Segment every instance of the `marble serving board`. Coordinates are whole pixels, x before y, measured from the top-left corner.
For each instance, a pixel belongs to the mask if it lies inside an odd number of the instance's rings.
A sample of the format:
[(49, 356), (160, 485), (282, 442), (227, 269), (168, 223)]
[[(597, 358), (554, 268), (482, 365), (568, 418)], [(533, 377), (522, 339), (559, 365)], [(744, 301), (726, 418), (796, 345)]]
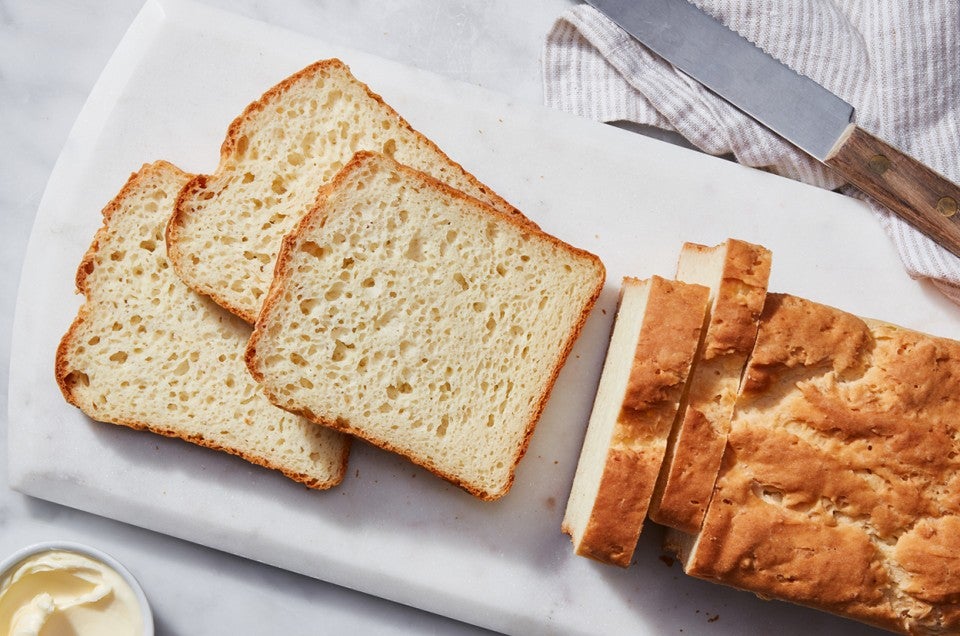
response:
[[(892, 247), (864, 205), (853, 200), (613, 128), (547, 110), (518, 105), (504, 96), (181, 0), (149, 0), (109, 62), (68, 138), (41, 202), (23, 270), (11, 356), (9, 455), (10, 484), (25, 493), (500, 631), (515, 633), (781, 633), (873, 633), (870, 629), (806, 609), (774, 602), (688, 578), (660, 552), (661, 529), (648, 523), (631, 568), (613, 569), (576, 556), (559, 528), (605, 352), (621, 276), (670, 275), (683, 240), (714, 244), (732, 236), (768, 245), (775, 255), (771, 287), (944, 336), (960, 337), (960, 312), (929, 286), (906, 277)], [(244, 106), (277, 81), (316, 59), (338, 56), (417, 128), (549, 232), (599, 255), (608, 269), (608, 283), (556, 386), (509, 495), (495, 503), (483, 503), (399, 458), (356, 442), (344, 484), (328, 492), (310, 491), (274, 473), (190, 444), (94, 422), (64, 402), (53, 380), (54, 350), (82, 301), (74, 292), (74, 271), (101, 221), (100, 211), (139, 165), (163, 157), (194, 173), (214, 170), (225, 128)]]

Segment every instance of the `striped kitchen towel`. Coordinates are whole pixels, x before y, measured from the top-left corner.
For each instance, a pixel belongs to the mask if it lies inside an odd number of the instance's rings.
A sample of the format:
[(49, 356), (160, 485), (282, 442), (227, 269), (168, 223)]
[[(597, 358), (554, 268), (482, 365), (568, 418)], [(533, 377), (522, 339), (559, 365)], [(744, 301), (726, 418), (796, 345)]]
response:
[[(960, 0), (793, 0), (692, 0), (694, 3), (799, 72), (810, 77), (857, 107), (857, 124), (905, 150), (954, 181), (960, 183)], [(922, 235), (895, 215), (850, 187), (829, 170), (762, 127), (644, 48), (594, 8), (580, 4), (560, 16), (547, 36), (542, 61), (546, 105), (600, 121), (629, 121), (675, 131), (701, 150), (714, 155), (732, 154), (739, 162), (867, 200), (885, 231), (891, 237), (910, 276), (930, 279), (947, 297), (960, 304), (960, 260)]]

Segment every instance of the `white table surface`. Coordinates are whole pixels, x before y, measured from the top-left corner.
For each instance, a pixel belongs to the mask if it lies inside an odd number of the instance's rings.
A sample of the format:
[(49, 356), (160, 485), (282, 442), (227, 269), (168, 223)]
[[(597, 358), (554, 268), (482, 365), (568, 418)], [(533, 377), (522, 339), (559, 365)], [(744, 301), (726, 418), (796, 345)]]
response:
[[(336, 632), (371, 634), (472, 634), (483, 630), (154, 533), (22, 495), (8, 488), (5, 451), (0, 453), (0, 556), (33, 542), (57, 539), (90, 543), (112, 554), (136, 574), (151, 600), (158, 634), (306, 634)], [(0, 7), (0, 305), (0, 440), (6, 439), (11, 327), (22, 259), (39, 200), (67, 134), (96, 79), (142, 4), (137, 0), (3, 0)], [(555, 17), (572, 4), (571, 0), (430, 2), (426, 0), (329, 2), (315, 1), (202, 0), (207, 4), (508, 94), (521, 103), (541, 104), (539, 59), (543, 38)]]

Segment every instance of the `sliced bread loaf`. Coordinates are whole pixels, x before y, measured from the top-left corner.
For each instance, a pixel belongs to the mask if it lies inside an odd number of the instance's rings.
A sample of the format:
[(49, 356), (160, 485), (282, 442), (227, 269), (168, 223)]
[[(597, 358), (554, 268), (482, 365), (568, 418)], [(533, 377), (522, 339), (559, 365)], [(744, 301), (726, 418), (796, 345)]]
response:
[(366, 85), (356, 80), (341, 61), (333, 59), (315, 63), (277, 84), (251, 105), (231, 124), (221, 149), (220, 163), (214, 175), (198, 175), (192, 179), (179, 196), (167, 233), (169, 254), (177, 273), (188, 285), (253, 324), (270, 283), (282, 237), (290, 231), (314, 203), (320, 190), (360, 149), (381, 152), (426, 173), (506, 213), (514, 214), (533, 227), (520, 213), (449, 158), (436, 145), (415, 130)]
[(772, 597), (797, 602), (906, 634), (960, 634), (960, 342), (931, 336), (871, 320), (793, 296), (768, 294), (756, 346), (749, 362), (731, 426), (721, 472), (698, 537), (682, 547), (687, 573)]
[(505, 495), (559, 371), (603, 285), (605, 273), (599, 259), (528, 226), (514, 216), (498, 212), (432, 178), (376, 153), (358, 153), (331, 184), (318, 204), (284, 240), (274, 280), (247, 349), (247, 365), (276, 405), (400, 453), (481, 498), (494, 499)]
[(678, 263), (677, 280), (708, 286), (711, 290), (712, 302), (707, 330), (691, 374), (686, 403), (669, 440), (666, 456), (650, 507), (650, 518), (658, 523), (689, 533), (699, 530), (718, 473), (743, 369), (755, 341), (771, 268), (771, 252), (763, 247), (734, 239), (713, 247), (688, 243), (683, 246)]
[(174, 274), (164, 251), (163, 234), (178, 191), (191, 177), (167, 162), (155, 162), (133, 175), (118, 195), (104, 210), (104, 224), (98, 231), (77, 272), (77, 290), (87, 298), (60, 344), (56, 355), (56, 379), (65, 398), (95, 420), (146, 430), (238, 455), (254, 463), (275, 469), (312, 488), (327, 488), (340, 482), (346, 467), (348, 439), (275, 407), (266, 399), (245, 368), (243, 354), (251, 329), (246, 323), (189, 289)]
[(709, 295), (706, 287), (654, 277), (643, 281), (631, 278), (624, 278), (617, 316), (561, 530), (571, 535), (577, 554), (624, 567), (629, 565), (641, 530), (682, 394), (704, 325)]

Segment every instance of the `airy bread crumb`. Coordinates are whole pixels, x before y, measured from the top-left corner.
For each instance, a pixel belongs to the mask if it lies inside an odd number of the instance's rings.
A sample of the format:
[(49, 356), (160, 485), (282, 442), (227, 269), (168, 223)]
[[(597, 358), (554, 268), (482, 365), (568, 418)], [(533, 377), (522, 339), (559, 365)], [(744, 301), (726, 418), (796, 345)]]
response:
[(179, 196), (167, 235), (169, 254), (177, 273), (188, 285), (253, 324), (267, 292), (282, 239), (312, 207), (320, 191), (359, 150), (380, 152), (430, 175), (536, 228), (534, 224), (447, 156), (435, 144), (414, 129), (366, 85), (356, 80), (341, 61), (334, 59), (316, 62), (277, 84), (251, 105), (230, 125), (221, 149), (220, 163), (214, 175), (196, 175)]
[(174, 274), (164, 250), (163, 233), (177, 193), (192, 176), (163, 161), (144, 166), (104, 210), (104, 222), (77, 271), (77, 290), (87, 298), (56, 352), (56, 379), (65, 398), (95, 420), (146, 430), (241, 456), (251, 462), (281, 471), (292, 479), (313, 488), (328, 488), (340, 482), (346, 467), (349, 439), (275, 407), (266, 399), (245, 368), (243, 354), (251, 329), (247, 324), (187, 287)]
[(603, 285), (605, 271), (599, 260), (380, 154), (359, 153), (335, 179), (322, 200), (284, 240), (275, 277), (248, 348), (247, 364), (275, 404), (402, 454), (483, 499), (496, 499), (506, 493), (557, 375)]

